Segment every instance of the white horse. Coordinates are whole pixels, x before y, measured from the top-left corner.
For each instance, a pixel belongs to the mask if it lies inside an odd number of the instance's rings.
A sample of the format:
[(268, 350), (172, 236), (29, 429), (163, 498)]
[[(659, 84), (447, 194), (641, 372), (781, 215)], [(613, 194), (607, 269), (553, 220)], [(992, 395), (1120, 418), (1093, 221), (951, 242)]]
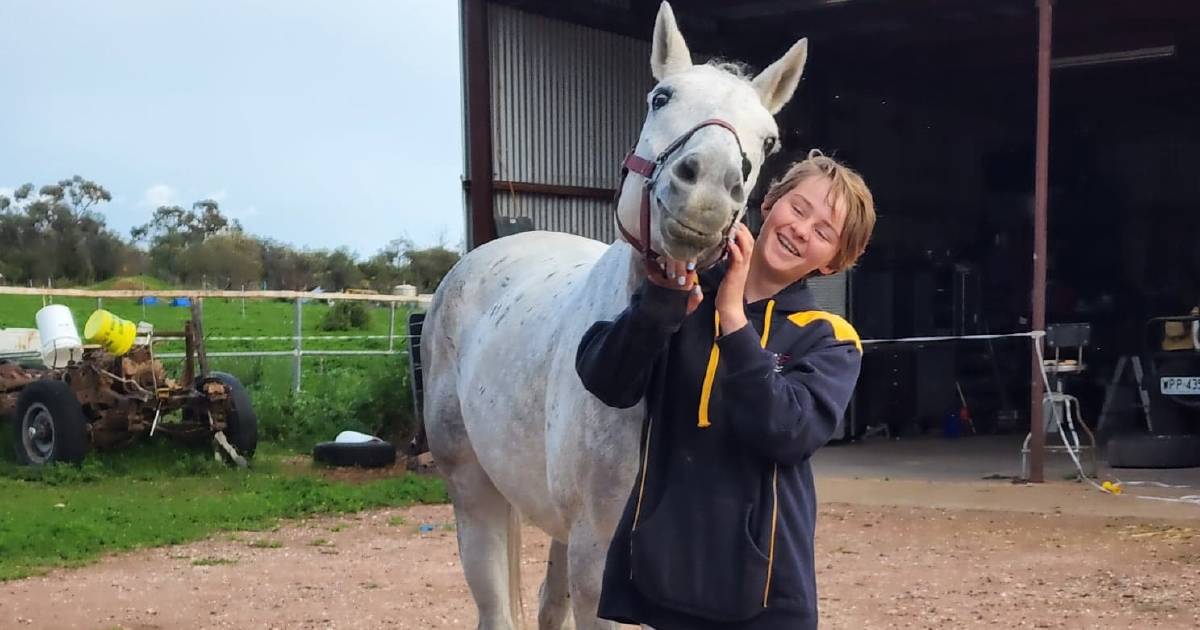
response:
[[(455, 511), (461, 561), (478, 610), (480, 630), (510, 630), (521, 625), (519, 574), (520, 514), (552, 537), (547, 574), (540, 593), (538, 628), (559, 630), (572, 618), (580, 630), (616, 628), (596, 615), (606, 551), (636, 476), (643, 406), (622, 410), (606, 407), (583, 388), (574, 366), (577, 347), (586, 329), (595, 321), (615, 318), (626, 306), (644, 276), (641, 253), (622, 239), (610, 245), (577, 236), (548, 232), (530, 232), (495, 240), (468, 253), (441, 282), (425, 321), (421, 340), (425, 378), (424, 418), (430, 450), (447, 482)], [(658, 83), (648, 96), (648, 114), (634, 153), (660, 165), (634, 160), (621, 188), (616, 220), (628, 236), (678, 260), (711, 261), (720, 255), (728, 229), (740, 215), (764, 157), (777, 146), (778, 132), (773, 115), (790, 99), (800, 79), (806, 57), (807, 40), (800, 40), (781, 58), (751, 81), (729, 67), (694, 65), (668, 3), (660, 6), (653, 35), (651, 69)]]

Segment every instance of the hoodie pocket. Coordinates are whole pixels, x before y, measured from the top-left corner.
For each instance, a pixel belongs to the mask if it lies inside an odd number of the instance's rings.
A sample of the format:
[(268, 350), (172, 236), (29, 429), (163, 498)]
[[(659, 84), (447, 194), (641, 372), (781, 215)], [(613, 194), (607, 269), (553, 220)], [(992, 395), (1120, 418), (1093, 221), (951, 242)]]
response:
[(715, 499), (711, 495), (691, 497), (685, 492), (670, 493), (632, 534), (631, 563), (634, 586), (654, 604), (713, 621), (735, 622), (748, 620), (763, 610), (763, 591), (767, 578), (769, 560), (756, 541), (759, 537), (750, 529), (753, 506), (736, 501)]

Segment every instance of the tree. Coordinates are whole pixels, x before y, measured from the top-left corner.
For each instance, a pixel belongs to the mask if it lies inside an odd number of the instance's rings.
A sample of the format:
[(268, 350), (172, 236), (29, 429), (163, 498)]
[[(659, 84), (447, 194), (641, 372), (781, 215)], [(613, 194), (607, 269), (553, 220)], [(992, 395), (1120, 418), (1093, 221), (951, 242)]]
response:
[(349, 288), (359, 288), (364, 277), (357, 265), (355, 256), (348, 248), (340, 248), (331, 252), (320, 252), (323, 262), (318, 278), (319, 284), (327, 289), (339, 291)]
[(259, 239), (262, 261), (263, 280), (269, 289), (290, 290), (307, 290), (316, 286), (316, 273), (317, 265), (313, 258), (286, 245), (269, 239)]
[(101, 204), (111, 201), (111, 193), (101, 185), (77, 175), (39, 188), (35, 194), (32, 183), (26, 183), (13, 192), (12, 197), (0, 196), (0, 242), (20, 245), (0, 250), (0, 267), (8, 280), (22, 283), (31, 280), (55, 279), (68, 282), (88, 283), (120, 273), (138, 259), (136, 252), (115, 233), (107, 228), (104, 217), (94, 210)]
[(401, 282), (416, 286), (418, 291), (422, 293), (432, 293), (444, 277), (457, 262), (460, 257), (459, 253), (448, 249), (441, 245), (422, 249), (415, 248), (410, 245), (403, 253), (400, 275)]
[(240, 232), (230, 232), (215, 235), (196, 245), (191, 246), (184, 250), (181, 256), (181, 268), (184, 274), (181, 279), (187, 284), (196, 285), (207, 279), (210, 286), (227, 290), (237, 289), (245, 285), (256, 286), (262, 276), (262, 246), (258, 241)]
[[(217, 201), (206, 199), (195, 202), (190, 210), (177, 206), (162, 206), (156, 209), (150, 221), (131, 230), (131, 236), (134, 242), (144, 242), (148, 244), (150, 262), (155, 274), (167, 280), (176, 281), (200, 280), (206, 272), (203, 267), (191, 267), (192, 264), (208, 264), (213, 261), (202, 251), (190, 254), (189, 249), (199, 247), (209, 239), (222, 234), (243, 233), (242, 227), (237, 220), (230, 220), (221, 213)], [(261, 270), (261, 259), (258, 264)]]
[(420, 293), (432, 293), (443, 278), (460, 258), (459, 254), (440, 245), (428, 248), (417, 248), (409, 239), (395, 239), (374, 256), (359, 265), (360, 269), (372, 288), (382, 291), (389, 291), (398, 284), (412, 284)]

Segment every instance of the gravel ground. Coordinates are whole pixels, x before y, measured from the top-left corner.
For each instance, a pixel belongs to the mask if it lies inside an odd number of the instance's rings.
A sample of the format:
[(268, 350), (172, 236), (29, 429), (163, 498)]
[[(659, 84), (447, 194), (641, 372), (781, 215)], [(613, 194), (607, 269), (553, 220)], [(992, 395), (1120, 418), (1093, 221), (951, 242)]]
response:
[[(823, 628), (1200, 628), (1200, 521), (1075, 515), (1054, 510), (1041, 513), (827, 503), (820, 506), (817, 558)], [(192, 544), (119, 554), (82, 569), (56, 570), (44, 576), (0, 584), (0, 628), (90, 629), (225, 628), (369, 628), (458, 629), (475, 627), (475, 613), (458, 561), (450, 506), (421, 506), (291, 522), (276, 531), (224, 534)], [(547, 538), (529, 527), (524, 536), (524, 595), (529, 619), (535, 615), (536, 592), (545, 564)]]

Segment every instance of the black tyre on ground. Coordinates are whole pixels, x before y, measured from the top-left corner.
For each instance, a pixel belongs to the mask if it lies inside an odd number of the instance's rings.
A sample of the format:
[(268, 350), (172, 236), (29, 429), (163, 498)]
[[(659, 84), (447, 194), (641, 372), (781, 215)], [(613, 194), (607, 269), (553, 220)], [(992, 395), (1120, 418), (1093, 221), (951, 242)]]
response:
[(80, 463), (89, 450), (88, 423), (81, 406), (74, 393), (65, 382), (54, 380), (39, 380), (26, 385), (19, 394), (14, 421), (14, 445), (18, 462), (27, 465), (39, 466), (53, 463)]
[[(247, 391), (237, 378), (230, 374), (222, 372), (211, 372), (208, 378), (223, 383), (229, 389), (230, 405), (226, 414), (226, 427), (224, 432), (231, 445), (245, 458), (252, 458), (256, 450), (258, 439), (257, 418)], [(199, 388), (203, 380), (198, 378), (196, 386)]]
[(356, 466), (366, 468), (374, 468), (388, 466), (394, 464), (396, 460), (396, 450), (390, 442), (380, 440), (357, 443), (322, 442), (316, 445), (313, 450), (313, 457), (315, 461), (335, 466)]
[(1129, 433), (1112, 437), (1107, 444), (1107, 461), (1112, 468), (1184, 468), (1200, 466), (1200, 435), (1190, 434), (1161, 434)]

